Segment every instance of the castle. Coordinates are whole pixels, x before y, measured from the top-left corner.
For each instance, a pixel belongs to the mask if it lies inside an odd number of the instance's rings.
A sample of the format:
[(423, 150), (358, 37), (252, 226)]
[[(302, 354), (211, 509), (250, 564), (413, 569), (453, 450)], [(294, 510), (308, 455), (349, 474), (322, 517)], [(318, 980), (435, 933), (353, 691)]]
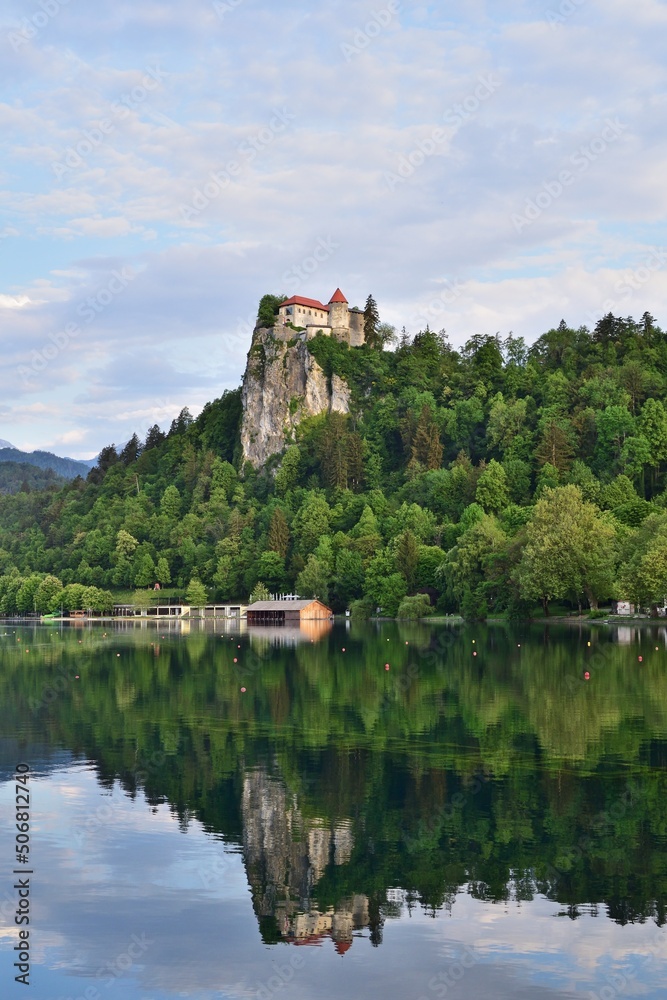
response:
[(340, 288), (337, 288), (327, 306), (320, 301), (295, 295), (285, 301), (280, 305), (274, 333), (282, 339), (287, 337), (290, 329), (289, 324), (300, 329), (305, 328), (305, 339), (310, 340), (319, 333), (333, 337), (352, 346), (360, 346), (364, 344), (364, 314), (362, 310), (350, 307)]

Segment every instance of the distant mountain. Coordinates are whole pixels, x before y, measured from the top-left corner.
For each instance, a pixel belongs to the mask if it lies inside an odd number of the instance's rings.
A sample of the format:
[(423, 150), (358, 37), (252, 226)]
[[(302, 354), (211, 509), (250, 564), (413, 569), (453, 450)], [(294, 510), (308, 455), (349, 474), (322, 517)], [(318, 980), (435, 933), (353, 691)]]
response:
[(97, 460), (80, 461), (64, 457), (60, 457), (48, 452), (38, 451), (27, 453), (11, 447), (0, 447), (0, 462), (23, 463), (45, 469), (50, 469), (58, 475), (68, 479), (73, 479), (79, 476), (86, 477), (91, 468), (95, 465)]
[(14, 450), (15, 446), (9, 442), (3, 439), (0, 439), (0, 449), (9, 448)]
[(22, 491), (44, 490), (51, 486), (62, 487), (67, 481), (65, 477), (57, 474), (50, 468), (43, 468), (27, 463), (19, 463), (12, 461), (5, 461), (0, 464), (0, 494), (14, 494)]

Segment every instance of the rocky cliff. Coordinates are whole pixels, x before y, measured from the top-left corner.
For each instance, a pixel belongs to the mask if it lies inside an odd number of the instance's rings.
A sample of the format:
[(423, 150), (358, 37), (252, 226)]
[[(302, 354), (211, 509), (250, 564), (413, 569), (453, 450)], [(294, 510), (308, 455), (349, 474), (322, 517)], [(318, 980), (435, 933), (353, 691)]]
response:
[(271, 455), (281, 452), (289, 441), (295, 428), (305, 417), (334, 412), (349, 413), (349, 391), (345, 382), (335, 375), (329, 380), (322, 369), (308, 351), (307, 342), (293, 330), (278, 327), (271, 329), (255, 329), (243, 381), (242, 395), (243, 411), (241, 434), (243, 458), (257, 468), (263, 465)]

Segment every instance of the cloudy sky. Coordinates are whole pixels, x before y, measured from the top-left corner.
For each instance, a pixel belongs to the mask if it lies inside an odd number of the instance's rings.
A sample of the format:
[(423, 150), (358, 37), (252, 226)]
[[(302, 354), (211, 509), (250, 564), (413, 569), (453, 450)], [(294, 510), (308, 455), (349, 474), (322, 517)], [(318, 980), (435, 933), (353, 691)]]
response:
[(592, 324), (605, 311), (639, 316), (647, 309), (667, 327), (667, 85), (667, 2), (655, 0), (453, 0), (446, 3), (267, 0), (95, 0), (5, 0), (0, 18), (0, 330), (3, 358), (0, 392), (0, 436), (25, 449), (46, 448), (77, 457), (91, 457), (104, 445), (172, 419), (185, 404), (193, 411), (240, 383), (258, 299), (266, 291), (303, 294), (327, 300), (339, 284), (352, 305), (375, 295), (382, 318), (413, 333), (428, 323), (459, 345), (473, 334), (515, 333), (532, 340), (564, 318), (572, 325)]

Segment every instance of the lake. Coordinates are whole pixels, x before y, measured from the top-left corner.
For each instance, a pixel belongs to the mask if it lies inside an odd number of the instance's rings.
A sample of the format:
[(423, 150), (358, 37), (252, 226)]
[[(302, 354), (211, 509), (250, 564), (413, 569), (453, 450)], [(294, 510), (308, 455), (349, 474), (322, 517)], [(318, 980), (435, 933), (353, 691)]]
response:
[[(177, 997), (312, 1000), (477, 998), (664, 997), (667, 980), (667, 631), (663, 626), (344, 624), (253, 630), (219, 621), (214, 624), (0, 626), (1, 905), (0, 970), (2, 997), (168, 1000)], [(13, 871), (30, 871), (30, 994), (15, 982), (17, 890)], [(27, 785), (30, 797), (29, 868), (16, 860), (15, 795)], [(17, 786), (16, 767), (29, 778)]]

